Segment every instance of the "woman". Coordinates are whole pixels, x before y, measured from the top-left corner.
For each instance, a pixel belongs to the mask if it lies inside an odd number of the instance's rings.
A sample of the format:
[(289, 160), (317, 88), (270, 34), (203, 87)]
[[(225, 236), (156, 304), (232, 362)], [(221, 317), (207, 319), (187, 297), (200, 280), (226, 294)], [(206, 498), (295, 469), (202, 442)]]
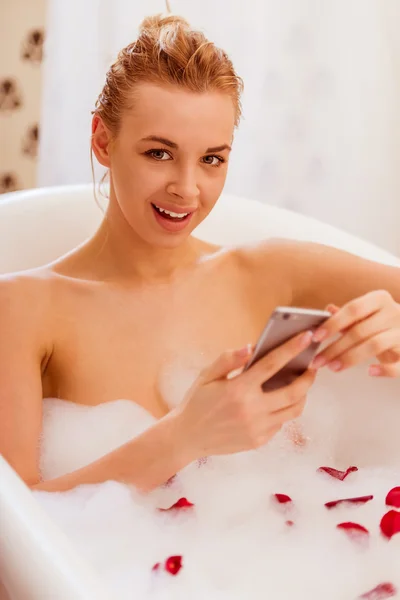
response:
[[(128, 482), (149, 491), (200, 456), (243, 451), (266, 443), (287, 422), (300, 415), (317, 369), (325, 364), (338, 371), (377, 355), (381, 363), (370, 375), (399, 375), (400, 319), (400, 280), (398, 270), (363, 260), (345, 253), (315, 244), (271, 241), (255, 247), (226, 250), (200, 241), (190, 234), (212, 209), (223, 189), (235, 126), (239, 123), (241, 83), (228, 57), (178, 16), (146, 18), (136, 41), (122, 50), (108, 74), (93, 115), (92, 149), (98, 161), (110, 171), (109, 207), (100, 228), (90, 240), (60, 260), (44, 267), (2, 278), (0, 285), (0, 411), (0, 451), (30, 487), (43, 490), (66, 490), (82, 483), (95, 483), (111, 479)], [(156, 424), (121, 447), (82, 469), (49, 481), (39, 481), (39, 446), (43, 397), (59, 397), (79, 404), (94, 405), (120, 398), (141, 399), (141, 406), (159, 419)], [(298, 336), (234, 379), (226, 376), (233, 370), (243, 367), (270, 313), (277, 304), (323, 308), (331, 302), (332, 317), (315, 336), (327, 339), (343, 330), (339, 341), (331, 344), (307, 372), (286, 388), (263, 395), (260, 385), (311, 342), (312, 332)], [(206, 365), (177, 408), (170, 410), (161, 394), (159, 382), (162, 371), (179, 356), (199, 356)]]

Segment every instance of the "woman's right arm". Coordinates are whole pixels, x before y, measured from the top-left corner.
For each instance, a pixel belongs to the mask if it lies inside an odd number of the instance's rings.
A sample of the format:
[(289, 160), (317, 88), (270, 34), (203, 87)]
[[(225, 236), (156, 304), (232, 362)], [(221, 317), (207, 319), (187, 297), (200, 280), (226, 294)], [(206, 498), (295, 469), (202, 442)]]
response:
[(50, 312), (51, 290), (44, 288), (52, 282), (40, 281), (28, 276), (0, 276), (0, 452), (27, 485), (33, 489), (53, 491), (64, 491), (85, 483), (100, 483), (111, 479), (134, 484), (143, 489), (150, 489), (164, 482), (192, 459), (186, 459), (181, 446), (177, 447), (179, 440), (176, 421), (172, 413), (131, 441), (96, 461), (76, 471), (48, 481), (41, 481), (39, 465), (40, 459), (40, 437), (42, 429), (42, 371), (52, 351)]
[(13, 468), (28, 485), (33, 485), (39, 482), (39, 442), (42, 420), (42, 400), (41, 367), (50, 349), (46, 340), (44, 316), (48, 308), (33, 278), (17, 276), (0, 277), (0, 452)]
[(82, 484), (94, 484), (112, 480), (130, 484), (145, 492), (153, 489), (164, 483), (193, 460), (189, 454), (185, 454), (179, 433), (179, 419), (171, 413), (127, 443), (92, 463), (80, 469), (53, 479), (41, 482), (31, 486), (34, 490), (55, 491), (65, 491)]

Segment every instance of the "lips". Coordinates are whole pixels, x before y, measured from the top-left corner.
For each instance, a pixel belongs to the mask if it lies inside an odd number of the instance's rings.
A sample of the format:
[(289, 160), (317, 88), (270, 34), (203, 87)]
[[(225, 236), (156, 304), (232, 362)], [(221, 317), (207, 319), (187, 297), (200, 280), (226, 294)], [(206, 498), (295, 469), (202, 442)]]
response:
[[(152, 211), (158, 224), (165, 230), (174, 233), (179, 232), (186, 228), (192, 217), (195, 212), (182, 208), (173, 210), (172, 208), (162, 208), (155, 204), (151, 203)], [(185, 217), (180, 217), (172, 216), (166, 213), (165, 210), (172, 212), (176, 214), (182, 214), (187, 213)]]
[(198, 206), (190, 205), (177, 205), (172, 203), (164, 202), (151, 202), (152, 206), (157, 209), (161, 212), (165, 211), (171, 213), (175, 213), (174, 217), (175, 216), (182, 217), (180, 216), (195, 212)]
[(166, 218), (170, 220), (178, 221), (182, 220), (188, 216), (190, 214), (189, 211), (170, 211), (166, 209), (156, 206), (158, 205), (152, 204), (153, 208), (161, 215)]

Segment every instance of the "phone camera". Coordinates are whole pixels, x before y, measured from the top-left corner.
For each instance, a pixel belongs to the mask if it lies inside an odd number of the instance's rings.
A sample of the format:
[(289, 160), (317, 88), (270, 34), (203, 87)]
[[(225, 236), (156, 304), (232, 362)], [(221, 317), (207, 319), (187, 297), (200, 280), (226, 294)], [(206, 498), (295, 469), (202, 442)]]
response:
[(283, 315), (283, 319), (285, 320), (289, 320), (290, 318), (290, 314), (288, 313), (284, 313)]

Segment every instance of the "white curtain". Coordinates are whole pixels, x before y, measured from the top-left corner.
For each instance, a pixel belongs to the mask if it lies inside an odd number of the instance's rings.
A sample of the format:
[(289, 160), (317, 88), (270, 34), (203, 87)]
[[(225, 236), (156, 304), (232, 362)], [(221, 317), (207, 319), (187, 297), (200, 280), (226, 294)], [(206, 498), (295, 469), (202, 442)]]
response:
[[(239, 73), (245, 80), (244, 117), (237, 133), (226, 190), (304, 213), (336, 225), (400, 254), (400, 0), (171, 0), (171, 10), (184, 16), (230, 54)], [(120, 48), (135, 38), (138, 24), (145, 15), (164, 11), (164, 0), (50, 0), (46, 53), (39, 180), (41, 185), (65, 184), (91, 181), (89, 146), (91, 111), (103, 83), (106, 70)]]

